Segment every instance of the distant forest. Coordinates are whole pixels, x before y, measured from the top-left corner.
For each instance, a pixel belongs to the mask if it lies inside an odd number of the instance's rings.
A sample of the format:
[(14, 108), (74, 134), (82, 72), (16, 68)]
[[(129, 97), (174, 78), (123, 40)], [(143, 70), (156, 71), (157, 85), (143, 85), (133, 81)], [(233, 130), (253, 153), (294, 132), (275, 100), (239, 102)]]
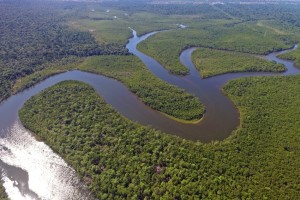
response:
[(0, 22), (0, 84), (0, 101), (8, 97), (11, 92), (12, 85), (16, 79), (42, 69), (45, 68), (45, 64), (49, 62), (54, 62), (58, 60), (72, 56), (79, 57), (84, 57), (93, 55), (114, 54), (122, 55), (128, 53), (124, 47), (117, 44), (98, 44), (90, 33), (71, 29), (64, 24), (65, 20), (70, 17), (67, 12), (63, 12), (64, 5), (60, 4), (30, 2), (10, 1), (0, 2), (0, 11), (1, 15)]
[[(45, 68), (45, 64), (66, 58), (73, 59), (72, 57), (83, 57), (95, 55), (112, 54), (123, 55), (128, 53), (124, 46), (116, 43), (108, 43), (100, 44), (96, 42), (94, 37), (88, 32), (79, 31), (69, 28), (66, 24), (67, 20), (75, 17), (76, 12), (68, 12), (72, 10), (86, 9), (86, 5), (78, 2), (66, 2), (28, 1), (13, 1), (0, 1), (0, 11), (1, 15), (0, 22), (0, 82), (1, 86), (0, 91), (0, 101), (8, 97), (12, 92), (12, 84), (19, 78)], [(300, 13), (298, 12), (300, 5), (283, 4), (279, 6), (274, 4), (270, 5), (240, 5), (234, 4), (216, 5), (202, 4), (196, 5), (190, 4), (180, 5), (176, 4), (172, 5), (148, 4), (147, 1), (130, 1), (106, 1), (99, 5), (104, 6), (111, 6), (129, 12), (143, 11), (168, 15), (201, 14), (203, 19), (223, 19), (238, 18), (246, 21), (262, 19), (276, 19), (281, 23), (287, 26), (300, 27)]]
[[(298, 199), (300, 191), (300, 151), (299, 122), (300, 77), (298, 76), (244, 78), (233, 80), (224, 86), (223, 91), (234, 103), (240, 112), (241, 125), (231, 136), (223, 141), (215, 141), (208, 144), (181, 139), (132, 122), (122, 116), (105, 102), (90, 86), (74, 81), (67, 81), (56, 85), (31, 98), (20, 111), (20, 118), (25, 127), (29, 129), (67, 161), (87, 184), (94, 195), (101, 199)], [(68, 70), (75, 69), (97, 73), (114, 78), (120, 81), (148, 106), (155, 110), (186, 120), (200, 119), (205, 108), (195, 97), (155, 77), (135, 56), (131, 55), (125, 47), (126, 41), (132, 34), (128, 26), (133, 27), (140, 35), (155, 30), (174, 29), (151, 37), (140, 46), (146, 54), (153, 57), (172, 73), (184, 75), (189, 73), (187, 68), (181, 65), (178, 54), (185, 48), (193, 46), (200, 47), (193, 55), (202, 62), (206, 56), (209, 65), (216, 57), (223, 71), (218, 68), (207, 76), (233, 71), (252, 71), (256, 70), (269, 71), (284, 71), (283, 66), (255, 59), (258, 55), (289, 48), (299, 41), (300, 29), (300, 4), (258, 4), (254, 5), (224, 4), (192, 4), (195, 0), (189, 0), (191, 4), (152, 4), (145, 0), (128, 0), (97, 2), (41, 1), (0, 0), (0, 102), (12, 94), (17, 81), (23, 89), (34, 84), (53, 74)], [(300, 67), (300, 50), (281, 55), (285, 59), (294, 60)], [(0, 198), (7, 199), (0, 183)], [(234, 70), (226, 69), (227, 65), (232, 67), (231, 61), (238, 65)], [(178, 28), (178, 22), (190, 26), (185, 29)], [(112, 9), (109, 15), (106, 9)], [(202, 71), (195, 61), (196, 67)], [(210, 70), (215, 70), (207, 64)]]

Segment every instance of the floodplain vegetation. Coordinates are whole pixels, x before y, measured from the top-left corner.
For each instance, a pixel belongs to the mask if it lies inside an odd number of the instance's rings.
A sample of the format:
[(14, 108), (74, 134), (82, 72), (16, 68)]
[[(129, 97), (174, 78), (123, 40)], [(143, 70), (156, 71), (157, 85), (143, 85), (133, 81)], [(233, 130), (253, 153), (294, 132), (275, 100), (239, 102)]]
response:
[(78, 30), (90, 32), (96, 39), (100, 43), (115, 43), (124, 46), (132, 35), (132, 31), (128, 27), (135, 29), (139, 36), (155, 30), (172, 29), (179, 27), (176, 24), (177, 18), (169, 18), (165, 19), (163, 15), (159, 15), (151, 13), (143, 12), (137, 12), (129, 14), (125, 11), (113, 10), (107, 10), (100, 8), (93, 11), (86, 11), (82, 13), (86, 17), (82, 18), (76, 18), (69, 22), (70, 26)]
[(33, 2), (20, 3), (19, 1), (5, 1), (0, 3), (0, 7), (1, 17), (0, 21), (1, 37), (0, 44), (1, 48), (0, 55), (0, 102), (12, 94), (12, 86), (17, 79), (33, 73), (47, 67), (48, 63), (58, 62), (69, 57), (84, 57), (93, 55), (112, 54), (127, 54), (127, 51), (124, 47), (120, 48), (116, 47), (112, 44), (98, 44), (94, 38), (90, 33), (72, 29), (64, 24), (66, 19), (64, 12), (60, 4), (43, 3)]
[[(138, 48), (143, 52), (158, 60), (162, 65), (172, 73), (182, 75), (188, 74), (188, 70), (180, 63), (179, 54), (185, 49), (191, 46), (210, 48), (222, 50), (226, 50), (256, 54), (267, 54), (271, 52), (289, 48), (299, 41), (299, 31), (300, 24), (299, 19), (300, 15), (298, 11), (300, 7), (299, 5), (279, 4), (281, 5), (248, 5), (227, 4), (211, 6), (220, 12), (219, 16), (201, 14), (199, 15), (186, 13), (185, 16), (189, 21), (183, 21), (189, 28), (182, 30), (173, 30), (158, 34), (140, 44)], [(168, 11), (171, 13), (173, 9), (169, 8)]]
[(297, 41), (296, 35), (290, 34), (283, 35), (275, 32), (274, 30), (260, 26), (253, 22), (236, 23), (231, 20), (226, 21), (222, 24), (218, 21), (211, 21), (207, 24), (196, 23), (189, 25), (189, 28), (182, 30), (171, 30), (158, 34), (139, 44), (138, 49), (157, 60), (167, 69), (173, 74), (184, 75), (188, 73), (188, 69), (182, 65), (179, 59), (180, 52), (189, 47), (202, 47), (222, 50), (226, 50), (254, 54), (267, 54), (271, 52), (289, 48)]
[(283, 64), (278, 64), (274, 61), (268, 61), (262, 58), (256, 56), (243, 53), (227, 51), (210, 49), (204, 48), (199, 48), (193, 52), (192, 57), (193, 62), (196, 68), (200, 71), (200, 75), (204, 78), (221, 74), (232, 72), (257, 72), (261, 71), (268, 72), (282, 72), (286, 70)]
[(176, 118), (180, 120), (192, 121), (200, 120), (205, 111), (204, 106), (197, 97), (187, 93), (183, 90), (166, 83), (153, 75), (136, 56), (95, 56), (87, 59), (77, 67), (81, 70), (102, 74), (106, 76), (114, 78), (121, 81), (147, 105), (154, 109)]
[(58, 67), (55, 65), (44, 70), (39, 71), (18, 80), (14, 86), (14, 91), (17, 92), (31, 86), (52, 75), (74, 69), (78, 69), (80, 70), (103, 75), (119, 80), (127, 86), (129, 90), (136, 94), (144, 103), (153, 109), (157, 110), (175, 118), (177, 120), (188, 123), (201, 119), (205, 111), (204, 106), (197, 97), (187, 93), (183, 90), (167, 83), (154, 76), (137, 57), (130, 55), (125, 56), (109, 55), (104, 55), (102, 56), (94, 56), (81, 60), (77, 60), (77, 62), (71, 64), (61, 65)]
[(31, 98), (20, 111), (20, 118), (25, 127), (34, 132), (40, 140), (44, 141), (70, 164), (87, 184), (98, 199), (158, 199), (162, 198), (169, 199), (218, 199), (222, 198), (235, 199), (298, 199), (300, 188), (299, 180), (300, 150), (299, 129), (300, 123), (298, 119), (300, 98), (299, 93), (300, 75), (289, 77), (269, 77), (245, 78), (231, 81), (225, 86), (224, 90), (234, 102), (241, 114), (241, 126), (231, 137), (222, 142), (214, 142), (207, 144), (189, 141), (136, 124), (123, 117), (103, 101), (91, 87), (83, 83), (72, 81), (67, 81), (56, 85)]
[(298, 48), (292, 51), (282, 54), (278, 55), (279, 58), (287, 60), (290, 60), (294, 62), (296, 66), (300, 68), (300, 51), (299, 46)]
[[(2, 20), (0, 26), (4, 27), (4, 36), (8, 39), (1, 42), (4, 43), (0, 65), (1, 70), (0, 79), (1, 83), (0, 94), (0, 101), (6, 98), (11, 94), (25, 89), (35, 84), (52, 75), (73, 69), (80, 69), (104, 74), (122, 81), (144, 102), (152, 108), (159, 111), (181, 120), (192, 121), (200, 119), (204, 112), (204, 107), (198, 99), (180, 89), (170, 85), (160, 80), (150, 73), (136, 57), (129, 55), (125, 47), (128, 38), (132, 34), (127, 25), (131, 19), (137, 19), (132, 23), (139, 26), (141, 31), (145, 26), (143, 22), (152, 20), (154, 24), (160, 24), (153, 27), (151, 30), (158, 28), (167, 22), (158, 22), (159, 19), (163, 21), (163, 17), (157, 16), (153, 14), (141, 13), (131, 14), (132, 16), (126, 16), (123, 11), (101, 9), (96, 6), (94, 11), (90, 8), (83, 5), (77, 7), (72, 4), (63, 4), (64, 10), (60, 6), (55, 4), (47, 9), (46, 5), (24, 5), (24, 8), (14, 1), (13, 3), (1, 3), (5, 18), (11, 20)], [(23, 42), (10, 48), (16, 37), (21, 38)], [(19, 29), (15, 29), (19, 22), (18, 19), (25, 15), (22, 19), (23, 24)], [(92, 24), (101, 29), (99, 30), (90, 31)], [(119, 18), (112, 20), (115, 15), (124, 17), (123, 22)], [(87, 22), (83, 25), (77, 28), (77, 23), (83, 21)], [(94, 55), (104, 55), (109, 54), (113, 56), (90, 57)], [(94, 32), (96, 34), (101, 33), (102, 39), (97, 36), (93, 37)], [(7, 21), (13, 21), (12, 25), (8, 26)], [(29, 15), (31, 9), (36, 11)], [(16, 12), (21, 13), (20, 15), (14, 14)], [(12, 12), (4, 12), (6, 9)], [(79, 64), (86, 59), (82, 65)], [(87, 31), (84, 26), (88, 26)], [(177, 27), (174, 23), (173, 27)], [(119, 33), (119, 37), (115, 35)]]
[[(98, 199), (158, 199), (162, 198), (167, 199), (296, 199), (300, 196), (299, 169), (300, 164), (299, 117), (299, 76), (291, 77), (267, 77), (240, 79), (232, 81), (224, 87), (224, 92), (233, 100), (241, 114), (241, 126), (225, 141), (206, 144), (184, 140), (134, 123), (123, 117), (103, 101), (92, 88), (82, 83), (71, 81), (58, 84), (30, 99), (20, 111), (20, 117), (25, 126), (66, 160), (89, 186), (91, 190)], [(217, 5), (151, 5), (135, 1), (131, 2), (80, 3), (68, 2), (47, 3), (11, 1), (0, 1), (1, 18), (0, 23), (1, 46), (0, 57), (0, 102), (13, 93), (33, 85), (51, 75), (74, 69), (79, 69), (102, 74), (118, 79), (139, 96), (148, 105), (157, 110), (171, 110), (172, 115), (187, 119), (199, 118), (202, 105), (192, 96), (159, 80), (138, 63), (135, 67), (127, 64), (135, 61), (139, 63), (136, 58), (128, 55), (125, 45), (131, 34), (129, 27), (135, 28), (139, 35), (156, 30), (173, 29), (153, 36), (139, 45), (139, 49), (157, 60), (173, 74), (186, 75), (188, 71), (180, 62), (178, 56), (186, 48), (193, 46), (230, 51), (255, 54), (266, 54), (273, 51), (289, 48), (299, 41), (300, 14), (298, 5), (237, 5), (233, 4)], [(180, 101), (173, 104), (159, 105), (170, 96), (171, 92), (176, 94), (175, 99)], [(298, 63), (299, 53), (287, 53), (285, 57)], [(179, 109), (184, 105), (197, 112), (189, 113)], [(187, 25), (188, 29), (177, 29), (179, 24)], [(270, 71), (270, 66), (266, 63), (264, 70)], [(277, 71), (281, 68), (275, 65), (272, 70)], [(143, 89), (152, 95), (146, 97)], [(4, 190), (1, 184), (1, 196)]]

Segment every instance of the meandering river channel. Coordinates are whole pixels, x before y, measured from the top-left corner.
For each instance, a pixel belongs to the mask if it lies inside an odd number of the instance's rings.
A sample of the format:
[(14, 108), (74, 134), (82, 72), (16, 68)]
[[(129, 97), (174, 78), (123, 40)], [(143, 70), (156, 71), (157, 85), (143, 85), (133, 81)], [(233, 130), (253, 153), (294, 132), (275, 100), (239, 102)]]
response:
[(37, 94), (43, 90), (55, 84), (65, 80), (75, 80), (82, 81), (89, 84), (110, 104), (118, 111), (126, 117), (141, 124), (151, 126), (156, 129), (188, 139), (193, 140), (199, 140), (203, 142), (208, 142), (214, 140), (221, 140), (229, 136), (239, 125), (239, 113), (230, 100), (222, 94), (221, 87), (229, 80), (236, 78), (248, 76), (291, 75), (300, 73), (300, 70), (296, 68), (292, 62), (282, 60), (275, 57), (284, 51), (270, 54), (264, 57), (269, 60), (273, 60), (286, 66), (287, 71), (283, 73), (233, 73), (216, 76), (206, 79), (202, 79), (191, 61), (191, 54), (197, 48), (191, 48), (182, 52), (180, 59), (183, 64), (191, 70), (188, 76), (176, 76), (171, 74), (165, 69), (155, 60), (148, 56), (140, 52), (136, 48), (137, 44), (158, 32), (149, 33), (140, 37), (139, 38), (133, 29), (133, 36), (127, 45), (128, 50), (141, 59), (151, 72), (161, 79), (167, 82), (182, 88), (198, 97), (205, 104), (206, 112), (200, 123), (196, 124), (186, 124), (178, 122), (168, 118), (159, 112), (153, 110), (144, 104), (121, 83), (113, 79), (103, 76), (74, 70), (53, 76), (30, 88), (24, 91), (12, 96), (0, 104), (0, 166), (2, 178), (6, 191), (11, 199), (19, 200), (24, 199), (45, 199), (50, 200), (83, 199), (92, 199), (86, 187), (79, 180), (74, 170), (67, 165), (64, 160), (57, 155), (45, 144), (36, 140), (29, 131), (23, 127), (18, 117), (18, 111), (29, 98)]

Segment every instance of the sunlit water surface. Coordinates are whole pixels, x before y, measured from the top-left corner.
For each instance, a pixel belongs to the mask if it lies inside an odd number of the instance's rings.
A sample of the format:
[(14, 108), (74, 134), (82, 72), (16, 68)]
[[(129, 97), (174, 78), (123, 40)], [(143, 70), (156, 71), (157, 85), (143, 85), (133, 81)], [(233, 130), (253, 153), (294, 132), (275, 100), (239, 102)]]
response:
[[(24, 102), (44, 89), (64, 80), (75, 80), (82, 81), (89, 84), (110, 104), (123, 115), (131, 120), (136, 121), (144, 125), (149, 125), (159, 130), (188, 139), (206, 142), (214, 140), (221, 140), (229, 136), (232, 131), (239, 125), (239, 115), (232, 102), (221, 93), (220, 89), (224, 83), (231, 79), (246, 76), (275, 75), (271, 73), (238, 73), (221, 75), (207, 79), (201, 79), (198, 72), (193, 65), (191, 61), (191, 54), (195, 49), (193, 48), (185, 50), (180, 56), (181, 62), (190, 69), (190, 74), (184, 77), (180, 77), (172, 75), (153, 59), (143, 54), (136, 49), (136, 45), (157, 32), (150, 33), (138, 38), (133, 30), (134, 36), (128, 43), (127, 48), (144, 62), (150, 71), (158, 77), (165, 81), (178, 86), (195, 95), (205, 104), (206, 112), (202, 121), (197, 124), (184, 124), (170, 119), (159, 112), (153, 110), (146, 106), (121, 83), (112, 79), (106, 77), (79, 71), (71, 71), (51, 77), (31, 88), (11, 97), (0, 105), (0, 167), (4, 187), (10, 198), (14, 200), (31, 199), (56, 200), (78, 199), (83, 200), (93, 198), (84, 184), (80, 182), (74, 170), (68, 166), (66, 162), (56, 154), (45, 144), (36, 140), (28, 130), (26, 130), (20, 122), (18, 116), (18, 111), (22, 106)], [(299, 69), (295, 68), (292, 62), (280, 60), (275, 56), (279, 53), (274, 53), (266, 56), (267, 59), (276, 61), (284, 64), (288, 68), (287, 72), (280, 74), (283, 75), (299, 74)]]
[(56, 154), (46, 145), (42, 142), (38, 142), (29, 131), (26, 130), (18, 120), (8, 129), (4, 131), (7, 133), (6, 137), (0, 140), (0, 157), (1, 155), (0, 165), (2, 172), (2, 179), (4, 182), (4, 186), (10, 199), (20, 200), (23, 199), (47, 199), (52, 200), (83, 199), (89, 199), (89, 194), (84, 185), (80, 183), (74, 170), (67, 165), (65, 161)]

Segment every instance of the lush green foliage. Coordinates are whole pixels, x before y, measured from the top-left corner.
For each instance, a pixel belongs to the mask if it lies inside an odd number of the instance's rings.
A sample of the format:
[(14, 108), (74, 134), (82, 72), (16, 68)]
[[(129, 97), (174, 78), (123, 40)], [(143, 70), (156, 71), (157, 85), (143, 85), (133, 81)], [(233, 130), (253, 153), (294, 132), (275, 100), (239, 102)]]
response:
[(133, 123), (121, 116), (109, 106), (87, 85), (72, 81), (61, 83), (50, 88), (29, 100), (20, 111), (20, 116), (22, 123), (63, 157), (80, 175), (88, 184), (94, 194), (100, 199), (123, 199), (127, 198), (142, 199), (146, 198), (150, 199), (198, 199), (297, 199), (300, 194), (299, 176), (300, 154), (299, 118), (300, 82), (300, 75), (289, 77), (265, 77), (240, 79), (232, 81), (225, 87), (225, 91), (234, 101), (241, 112), (241, 127), (228, 139), (223, 142), (204, 144), (187, 141), (146, 128)]
[(98, 56), (94, 57), (91, 57), (87, 59), (80, 65), (76, 68), (86, 71), (89, 71), (94, 73), (98, 73), (120, 80), (146, 104), (152, 108), (179, 119), (190, 120), (196, 120), (201, 118), (204, 111), (204, 107), (197, 98), (174, 86), (170, 85), (156, 77), (149, 71), (145, 67), (139, 59), (133, 56)]
[(281, 54), (277, 57), (284, 59), (294, 61), (296, 66), (300, 67), (300, 50), (298, 47), (297, 49), (289, 52), (287, 53)]
[(182, 23), (185, 17), (177, 16), (168, 16), (160, 14), (148, 12), (143, 11), (143, 9), (136, 9), (135, 4), (130, 4), (132, 9), (117, 9), (113, 7), (103, 7), (103, 5), (91, 5), (86, 8), (84, 7), (82, 8), (83, 5), (79, 6), (80, 11), (77, 11), (77, 9), (70, 9), (73, 13), (69, 23), (70, 26), (83, 31), (88, 31), (94, 35), (98, 42), (102, 44), (109, 43), (118, 44), (124, 46), (127, 42), (128, 38), (132, 36), (132, 32), (128, 27), (135, 29), (138, 33), (140, 35), (151, 31), (165, 29), (176, 28), (178, 23)]
[(128, 27), (135, 29), (139, 35), (141, 35), (152, 31), (166, 29), (173, 29), (179, 26), (175, 24), (183, 23), (188, 20), (181, 16), (169, 16), (158, 14), (151, 13), (147, 12), (143, 12), (133, 11), (135, 12), (122, 11), (108, 8), (106, 9), (96, 7), (93, 11), (89, 10), (80, 12), (83, 16), (79, 18), (74, 16), (71, 20), (69, 24), (70, 26), (82, 31), (88, 31), (95, 36), (98, 42), (102, 44), (109, 43), (113, 43), (121, 45), (125, 45), (130, 37), (132, 36), (132, 31)]
[(5, 1), (0, 1), (0, 11), (1, 15), (0, 22), (0, 33), (1, 37), (0, 44), (1, 48), (0, 53), (0, 101), (7, 97), (11, 92), (12, 85), (16, 79), (32, 73), (41, 69), (50, 62), (53, 62), (71, 56), (83, 57), (85, 56), (105, 54), (127, 54), (126, 48), (118, 49), (111, 45), (98, 45), (90, 33), (86, 32), (81, 32), (73, 30), (63, 25), (65, 19), (63, 10), (52, 1), (52, 4), (35, 2)]
[[(178, 74), (188, 74), (187, 69), (182, 66), (178, 58), (178, 56), (183, 49), (189, 46), (198, 46), (236, 51), (259, 54), (265, 54), (275, 50), (278, 50), (292, 46), (294, 42), (299, 40), (299, 29), (295, 28), (299, 22), (299, 6), (283, 5), (269, 5), (265, 6), (259, 5), (241, 5), (227, 4), (223, 5), (213, 6), (216, 11), (219, 7), (219, 12), (228, 17), (221, 18), (224, 20), (217, 20), (199, 21), (200, 16), (194, 17), (187, 15), (189, 22), (186, 22), (189, 26), (188, 30), (181, 31), (171, 31), (154, 36), (152, 40), (148, 40), (139, 46), (140, 50), (152, 56), (166, 67), (171, 73)], [(165, 13), (168, 9), (172, 10), (172, 6), (161, 6), (165, 11), (157, 8), (157, 12)], [(226, 22), (224, 19), (233, 19)], [(194, 6), (194, 11), (198, 9)]]
[(285, 34), (279, 33), (275, 30), (268, 27), (262, 26), (256, 22), (239, 22), (235, 20), (219, 21), (221, 20), (212, 20), (214, 21), (202, 22), (193, 22), (189, 24), (189, 28), (184, 30), (176, 30), (160, 33), (150, 38), (144, 42), (138, 45), (139, 49), (157, 60), (166, 68), (175, 74), (187, 74), (188, 70), (181, 64), (178, 57), (182, 50), (191, 46), (197, 46), (216, 49), (227, 50), (250, 53), (261, 54), (266, 54), (275, 50), (279, 50), (291, 47), (296, 40), (297, 36), (289, 32)]
[(80, 59), (77, 57), (69, 57), (50, 63), (46, 63), (42, 70), (37, 71), (31, 74), (24, 77), (20, 78), (15, 82), (13, 86), (12, 91), (14, 94), (23, 90), (27, 88), (31, 87), (40, 82), (53, 75), (65, 72), (69, 70), (73, 70), (77, 68), (77, 66), (85, 59)]
[(125, 22), (127, 21), (117, 19), (113, 20), (114, 19), (105, 20), (83, 19), (82, 20), (74, 21), (70, 23), (70, 26), (83, 31), (88, 31), (92, 34), (94, 35), (98, 42), (102, 44), (105, 43), (112, 43), (112, 42), (123, 46), (131, 36), (132, 35), (131, 31), (128, 27), (128, 23)]
[[(183, 90), (169, 84), (155, 77), (152, 73), (148, 71), (140, 60), (133, 56), (124, 56), (108, 55), (106, 56), (96, 56), (81, 60), (71, 64), (55, 63), (43, 70), (34, 73), (18, 80), (14, 86), (14, 92), (20, 91), (33, 85), (41, 81), (50, 76), (70, 70), (75, 69), (101, 74), (121, 81), (147, 105), (154, 109), (162, 112), (178, 119), (190, 121), (199, 120), (202, 116), (204, 112), (204, 106), (197, 98), (187, 93)], [(185, 108), (183, 109), (177, 109), (179, 108)]]
[(275, 62), (271, 62), (261, 58), (252, 55), (241, 53), (226, 51), (218, 50), (203, 48), (199, 48), (193, 52), (192, 57), (193, 62), (196, 68), (199, 70), (202, 77), (208, 77), (220, 74), (232, 72), (237, 72), (248, 71), (246, 72), (260, 71), (281, 72), (285, 70), (284, 65), (278, 64)]

